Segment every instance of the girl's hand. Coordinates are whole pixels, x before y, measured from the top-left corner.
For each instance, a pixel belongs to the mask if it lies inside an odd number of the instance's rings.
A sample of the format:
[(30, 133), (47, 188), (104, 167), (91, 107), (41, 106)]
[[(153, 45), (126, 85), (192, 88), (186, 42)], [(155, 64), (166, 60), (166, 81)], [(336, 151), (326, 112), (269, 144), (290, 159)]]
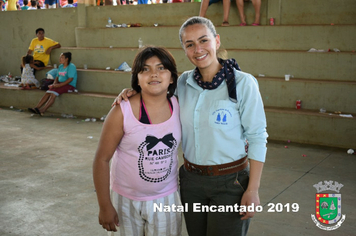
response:
[[(247, 189), (243, 195), (242, 197), (241, 204), (242, 205), (246, 206), (246, 210), (249, 205), (254, 205), (254, 208), (259, 205), (260, 205), (260, 201), (258, 191), (251, 191)], [(245, 211), (247, 212), (239, 212), (241, 213), (239, 214), (244, 216), (240, 219), (243, 220), (254, 217), (255, 211), (255, 210), (251, 212)]]
[(119, 105), (123, 98), (126, 101), (128, 101), (128, 98), (132, 97), (134, 95), (138, 93), (135, 90), (127, 88), (126, 88), (124, 89), (123, 89), (121, 93), (120, 93), (114, 101), (112, 105), (111, 106), (113, 107), (117, 105)]
[(116, 226), (119, 227), (119, 222), (117, 213), (114, 207), (112, 206), (107, 209), (100, 209), (99, 216), (99, 224), (103, 226), (102, 227), (108, 231), (112, 231), (116, 232), (117, 231)]

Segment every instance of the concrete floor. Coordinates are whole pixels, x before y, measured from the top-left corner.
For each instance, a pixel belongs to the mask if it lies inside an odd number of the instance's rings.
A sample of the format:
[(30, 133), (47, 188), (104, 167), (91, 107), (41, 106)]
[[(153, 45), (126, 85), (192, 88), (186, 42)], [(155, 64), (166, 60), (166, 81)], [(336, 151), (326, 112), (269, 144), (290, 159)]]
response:
[[(98, 236), (107, 234), (97, 222), (98, 207), (92, 179), (92, 162), (100, 134), (102, 122), (84, 122), (80, 119), (66, 119), (58, 115), (42, 117), (32, 116), (27, 112), (20, 112), (15, 109), (1, 108), (0, 114), (0, 235), (91, 235)], [(288, 143), (276, 143), (270, 142), (268, 146), (268, 152), (260, 190), (260, 195), (263, 211), (255, 216), (251, 224), (249, 235), (289, 235), (355, 235), (356, 229), (356, 206), (355, 202), (356, 190), (356, 155), (348, 155), (345, 150)], [(315, 214), (314, 205), (316, 189), (312, 185), (325, 180), (332, 180), (344, 184), (341, 190), (342, 198), (342, 214), (346, 214), (346, 220), (339, 229), (329, 232), (324, 231), (316, 227), (311, 218), (311, 214)], [(282, 213), (274, 213), (268, 212), (270, 203), (292, 204), (296, 202), (299, 206), (299, 211), (295, 213), (287, 211), (285, 207)], [(185, 229), (183, 235), (187, 235)]]

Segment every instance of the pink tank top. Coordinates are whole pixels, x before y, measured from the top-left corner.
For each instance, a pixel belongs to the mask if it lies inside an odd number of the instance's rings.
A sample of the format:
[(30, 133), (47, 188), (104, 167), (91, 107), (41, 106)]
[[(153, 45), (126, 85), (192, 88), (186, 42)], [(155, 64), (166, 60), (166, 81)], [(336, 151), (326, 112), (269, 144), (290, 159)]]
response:
[(178, 190), (178, 149), (181, 139), (181, 128), (179, 116), (179, 107), (177, 99), (173, 96), (171, 99), (173, 107), (173, 112), (170, 118), (165, 122), (158, 124), (144, 124), (138, 121), (133, 114), (130, 102), (122, 101), (120, 104), (124, 120), (124, 135), (113, 156), (111, 165), (110, 180), (111, 188), (119, 194), (130, 199), (140, 201), (147, 201), (152, 200), (166, 196)]

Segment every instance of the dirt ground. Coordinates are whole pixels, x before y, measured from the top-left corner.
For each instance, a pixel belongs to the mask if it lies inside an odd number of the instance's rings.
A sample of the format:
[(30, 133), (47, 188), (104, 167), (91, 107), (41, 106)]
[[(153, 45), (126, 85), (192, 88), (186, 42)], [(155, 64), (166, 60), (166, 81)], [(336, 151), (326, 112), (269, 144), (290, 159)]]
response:
[[(57, 115), (42, 117), (36, 115), (32, 116), (29, 112), (16, 109), (2, 108), (0, 114), (0, 235), (31, 235), (88, 235), (98, 236), (107, 234), (97, 222), (98, 207), (92, 179), (92, 162), (97, 146), (103, 121), (86, 122), (81, 119), (68, 119)], [(356, 155), (347, 155), (346, 150), (297, 144), (287, 143), (269, 143), (267, 158), (261, 182), (260, 195), (263, 211), (255, 216), (250, 227), (249, 235), (355, 235), (356, 229), (356, 206), (355, 202), (356, 188)], [(339, 229), (329, 232), (317, 228), (310, 215), (315, 213), (315, 196), (316, 190), (312, 185), (325, 180), (337, 181), (345, 186), (340, 191), (342, 195), (342, 213), (347, 217)], [(287, 204), (297, 203), (299, 207), (298, 212), (287, 211)], [(282, 212), (267, 212), (279, 203), (283, 205)], [(184, 229), (182, 235), (187, 235)]]

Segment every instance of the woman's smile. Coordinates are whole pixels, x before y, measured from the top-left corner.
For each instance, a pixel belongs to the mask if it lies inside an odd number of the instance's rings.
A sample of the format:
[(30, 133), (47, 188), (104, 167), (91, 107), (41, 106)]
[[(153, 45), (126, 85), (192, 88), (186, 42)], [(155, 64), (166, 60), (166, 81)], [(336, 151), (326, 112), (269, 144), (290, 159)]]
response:
[(205, 59), (204, 58), (208, 55), (206, 54), (203, 55), (199, 57), (196, 57), (197, 60)]

